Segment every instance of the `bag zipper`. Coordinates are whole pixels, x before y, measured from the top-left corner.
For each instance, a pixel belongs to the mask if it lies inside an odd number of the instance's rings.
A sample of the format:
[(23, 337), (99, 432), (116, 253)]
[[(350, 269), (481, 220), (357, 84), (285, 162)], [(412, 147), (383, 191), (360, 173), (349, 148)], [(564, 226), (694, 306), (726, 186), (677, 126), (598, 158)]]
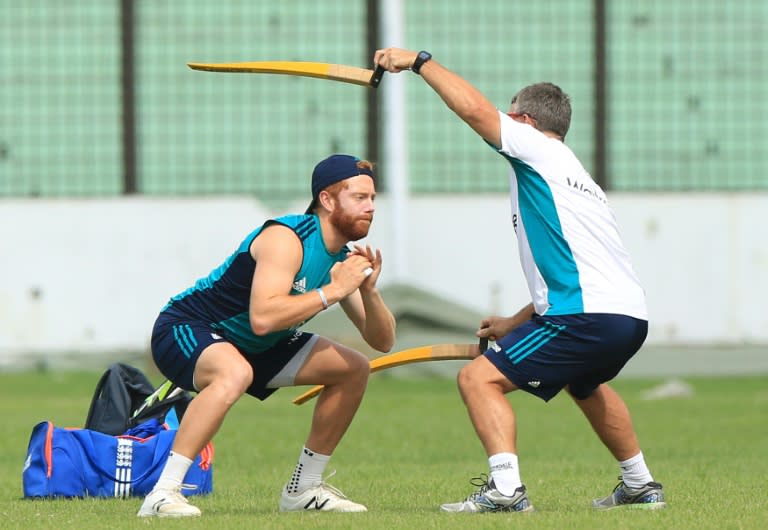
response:
[(54, 427), (52, 422), (48, 421), (44, 447), (44, 456), (46, 464), (46, 476), (49, 480), (52, 475), (52, 469), (53, 465), (52, 456), (52, 447)]
[(201, 460), (199, 466), (202, 470), (207, 471), (210, 467), (213, 460), (214, 454), (214, 449), (213, 445), (210, 441), (203, 449), (200, 453)]

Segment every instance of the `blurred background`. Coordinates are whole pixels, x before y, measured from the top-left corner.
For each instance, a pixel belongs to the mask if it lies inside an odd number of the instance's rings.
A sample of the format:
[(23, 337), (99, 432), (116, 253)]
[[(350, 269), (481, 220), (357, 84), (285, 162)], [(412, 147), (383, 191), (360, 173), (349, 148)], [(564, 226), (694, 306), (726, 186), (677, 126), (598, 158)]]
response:
[[(338, 151), (375, 161), (380, 178), (376, 222), (366, 242), (382, 249), (386, 265), (380, 284), (400, 323), (398, 348), (427, 343), (472, 341), (479, 319), (490, 313), (511, 313), (530, 301), (519, 264), (508, 199), (508, 164), (453, 115), (417, 75), (385, 75), (379, 89), (298, 77), (191, 71), (185, 63), (281, 60), (329, 62), (371, 68), (374, 49), (391, 45), (430, 51), (437, 60), (472, 82), (502, 110), (521, 87), (537, 81), (553, 81), (571, 95), (575, 115), (566, 141), (607, 193), (650, 301), (649, 369), (768, 371), (768, 237), (763, 227), (768, 209), (768, 45), (768, 4), (762, 0), (698, 1), (559, 0), (531, 2), (448, 0), (283, 0), (279, 2), (95, 0), (0, 0), (0, 370), (62, 364), (103, 367), (110, 360), (146, 356), (152, 322), (165, 301), (224, 260), (248, 232), (270, 217), (304, 210), (310, 198), (310, 175), (315, 162)], [(356, 338), (339, 312), (328, 311), (308, 324), (308, 328), (355, 343)]]

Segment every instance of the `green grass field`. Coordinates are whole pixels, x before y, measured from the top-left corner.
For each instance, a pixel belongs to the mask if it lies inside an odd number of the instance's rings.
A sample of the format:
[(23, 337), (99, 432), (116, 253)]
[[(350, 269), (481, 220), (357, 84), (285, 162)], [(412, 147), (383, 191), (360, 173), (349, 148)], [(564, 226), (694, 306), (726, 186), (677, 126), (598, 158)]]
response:
[(0, 412), (2, 419), (0, 446), (0, 528), (174, 528), (323, 529), (366, 528), (407, 529), (521, 528), (612, 529), (768, 529), (768, 376), (736, 378), (690, 378), (694, 397), (648, 401), (641, 399), (643, 391), (662, 382), (658, 379), (620, 379), (614, 384), (629, 403), (653, 477), (665, 485), (669, 509), (656, 512), (630, 511), (592, 512), (589, 507), (591, 498), (608, 494), (617, 481), (618, 467), (565, 394), (546, 404), (520, 392), (510, 397), (518, 415), (521, 473), (537, 512), (533, 514), (443, 514), (438, 511), (439, 503), (460, 500), (472, 490), (468, 479), (487, 470), (487, 461), (471, 427), (452, 380), (439, 378), (394, 379), (382, 373), (372, 376), (366, 400), (328, 468), (339, 472), (330, 482), (370, 509), (366, 514), (282, 514), (277, 511), (279, 491), (291, 473), (308, 428), (312, 405), (294, 406), (290, 400), (305, 388), (282, 390), (263, 403), (247, 397), (235, 406), (215, 441), (214, 494), (192, 499), (204, 512), (199, 520), (143, 520), (135, 517), (141, 499), (23, 500), (21, 472), (31, 428), (40, 420), (50, 420), (60, 426), (82, 426), (99, 373), (0, 373)]

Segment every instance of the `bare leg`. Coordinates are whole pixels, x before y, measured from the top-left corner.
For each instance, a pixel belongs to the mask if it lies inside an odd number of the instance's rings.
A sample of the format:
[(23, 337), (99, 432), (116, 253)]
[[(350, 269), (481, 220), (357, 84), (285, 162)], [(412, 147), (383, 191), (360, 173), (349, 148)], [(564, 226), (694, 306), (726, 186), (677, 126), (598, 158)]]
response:
[(489, 361), (481, 355), (465, 366), (458, 373), (458, 386), (475, 430), (488, 456), (500, 453), (517, 453), (516, 442), (516, 420), (514, 412), (504, 394), (518, 389)]
[(291, 478), (281, 492), (280, 511), (294, 511), (315, 510), (347, 512), (363, 512), (368, 510), (364, 505), (353, 502), (325, 484), (322, 476), (329, 459), (349, 427), (362, 400), (370, 371), (368, 359), (363, 355), (320, 336), (307, 359), (297, 373), (294, 381), (295, 385), (320, 384), (326, 385), (316, 402), (309, 434)]
[(217, 433), (227, 413), (232, 406), (244, 393), (252, 381), (252, 370), (250, 366), (235, 348), (230, 343), (214, 343), (204, 350), (198, 361), (195, 373), (195, 383), (201, 390), (190, 403), (180, 423), (172, 450), (192, 460)]
[(180, 492), (182, 482), (189, 467), (196, 456), (214, 436), (219, 429), (229, 409), (241, 396), (252, 382), (252, 369), (231, 343), (213, 343), (203, 351), (195, 367), (195, 384), (200, 391), (189, 404), (182, 419), (172, 447), (172, 451), (154, 488), (146, 497), (137, 515), (141, 517), (158, 516), (186, 517), (199, 516), (201, 512), (197, 507), (190, 505)]
[(600, 439), (618, 461), (624, 461), (640, 453), (640, 447), (632, 423), (629, 411), (621, 397), (608, 384), (601, 384), (591, 396), (584, 400), (574, 399), (575, 403), (579, 406)]
[(370, 371), (369, 360), (364, 355), (321, 337), (313, 349), (313, 352), (298, 372), (295, 379), (295, 385), (325, 384), (325, 386), (316, 403), (310, 430), (305, 446), (324, 455), (331, 455), (346, 432), (356, 413), (364, 395)]

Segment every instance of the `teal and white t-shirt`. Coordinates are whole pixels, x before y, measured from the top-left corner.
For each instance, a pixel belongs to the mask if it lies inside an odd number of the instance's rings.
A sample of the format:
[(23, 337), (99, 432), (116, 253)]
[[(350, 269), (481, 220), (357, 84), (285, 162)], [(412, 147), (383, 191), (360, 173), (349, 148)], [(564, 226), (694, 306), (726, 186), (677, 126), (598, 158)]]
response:
[(548, 137), (530, 125), (519, 123), (500, 111), (501, 147), (496, 150), (510, 162), (511, 206), (521, 262), (536, 313), (542, 315), (560, 315), (584, 313), (609, 313), (626, 315), (647, 321), (645, 294), (633, 269), (629, 255), (621, 240), (615, 218), (602, 189), (596, 184), (569, 147), (559, 140)]

